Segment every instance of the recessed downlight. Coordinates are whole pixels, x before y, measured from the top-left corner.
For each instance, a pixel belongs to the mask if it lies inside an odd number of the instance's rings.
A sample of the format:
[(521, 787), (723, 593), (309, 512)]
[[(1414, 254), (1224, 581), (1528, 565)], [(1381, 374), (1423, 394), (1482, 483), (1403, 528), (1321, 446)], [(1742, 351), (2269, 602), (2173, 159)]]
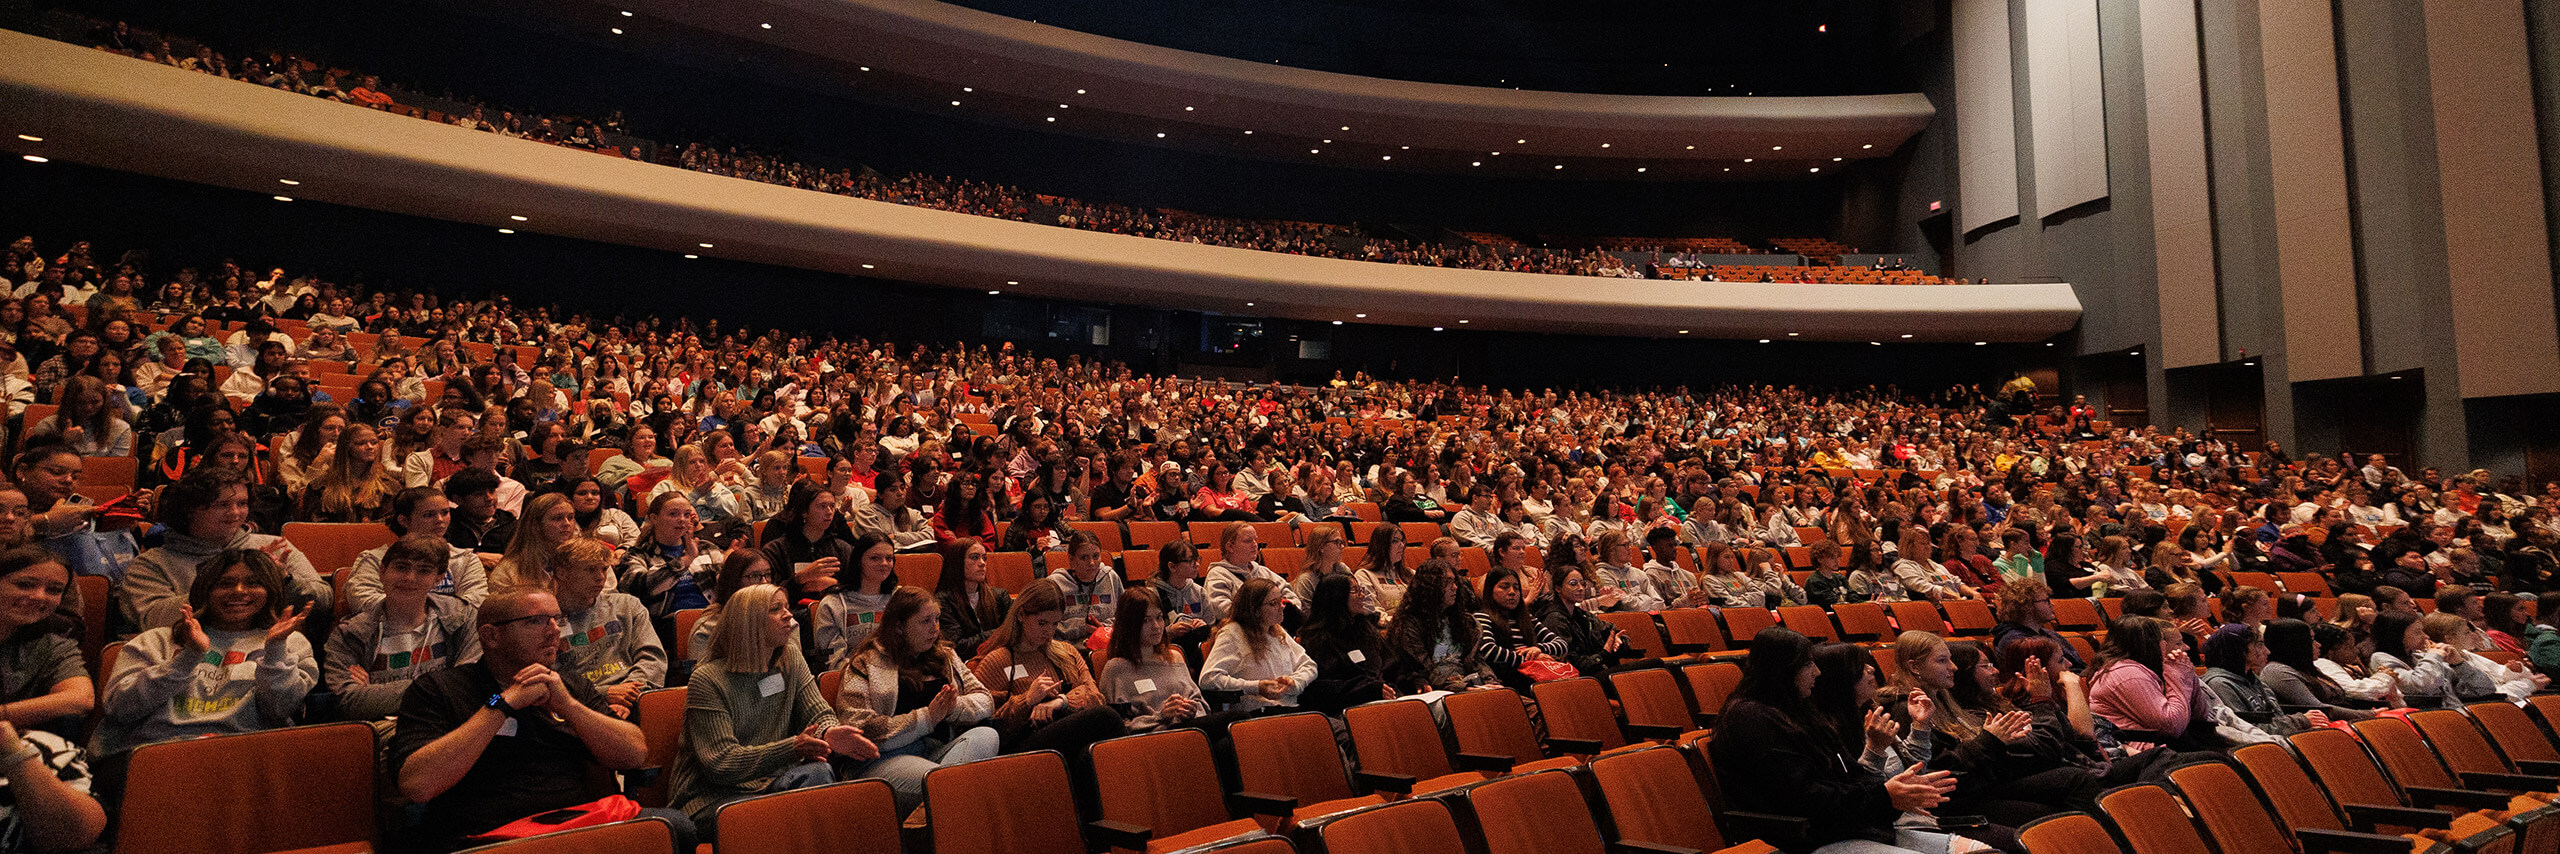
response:
[(521, 215), (510, 215), (509, 219), (513, 221), (522, 222), (528, 221), (528, 217)]
[(698, 246), (705, 249), (714, 248), (714, 244), (707, 242), (699, 242)]
[(24, 141), (33, 142), (41, 142), (45, 139), (39, 136), (21, 133), (22, 134), (16, 134), (16, 138)]
[(875, 265), (869, 263), (865, 263), (860, 265), (862, 269), (875, 269)]
[(294, 201), (293, 197), (282, 195), (273, 195), (271, 199), (281, 202), (289, 202)]
[(297, 186), (301, 184), (300, 180), (290, 179), (282, 179), (278, 179), (278, 183), (289, 186)]
[(500, 228), (496, 231), (501, 234), (514, 234), (515, 230), (511, 228)]

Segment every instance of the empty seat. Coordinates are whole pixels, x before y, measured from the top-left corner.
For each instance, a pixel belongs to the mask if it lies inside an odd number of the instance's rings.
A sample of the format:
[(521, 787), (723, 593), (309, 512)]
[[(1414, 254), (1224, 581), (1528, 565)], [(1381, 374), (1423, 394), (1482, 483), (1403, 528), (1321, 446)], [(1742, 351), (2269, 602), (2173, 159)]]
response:
[(1784, 606), (1778, 610), (1779, 619), (1783, 625), (1818, 641), (1834, 641), (1842, 639), (1833, 623), (1831, 614), (1820, 606), (1812, 605)]
[(1468, 787), (1464, 792), (1474, 814), (1485, 854), (1602, 854), (1607, 849), (1589, 805), (1570, 772), (1553, 770), (1505, 777)]
[(1698, 719), (1693, 715), (1675, 674), (1668, 670), (1659, 668), (1643, 668), (1610, 674), (1608, 680), (1618, 697), (1628, 734), (1637, 738), (1654, 739), (1671, 738), (1698, 728)]
[(1316, 829), (1328, 854), (1467, 854), (1448, 806), (1435, 799), (1414, 799), (1361, 810), (1335, 817)]
[[(338, 723), (143, 745), (131, 755), (128, 783), (123, 794), (116, 844), (118, 854), (259, 854), (286, 850), (325, 854), (359, 854), (371, 851), (377, 842), (375, 732), (367, 723)], [(275, 805), (273, 809), (243, 807), (257, 804)]]
[(863, 779), (746, 798), (720, 806), (716, 817), (717, 849), (723, 851), (754, 851), (760, 854), (900, 854), (900, 823), (893, 792), (887, 782), (877, 779)]
[(1872, 642), (1893, 638), (1896, 634), (1884, 606), (1871, 602), (1842, 603), (1833, 606), (1832, 613), (1839, 623), (1843, 639), (1856, 642)]
[[(1426, 702), (1408, 699), (1365, 704), (1345, 710), (1344, 719), (1363, 769), (1407, 776), (1415, 781), (1412, 791), (1417, 793), (1439, 791), (1465, 785), (1483, 778), (1475, 773), (1456, 773), (1436, 722)], [(1511, 763), (1506, 759), (1487, 767), (1470, 758), (1471, 770), (1507, 771)]]
[[(2264, 851), (2275, 852), (2288, 850), (2299, 836), (2304, 849), (2363, 850), (2352, 846), (2406, 846), (2404, 838), (2343, 832), (2330, 827), (2297, 826), (2289, 832), (2279, 813), (2266, 804), (2232, 765), (2216, 760), (2188, 764), (2169, 771), (2169, 780), (2217, 846), (2227, 854)], [(2281, 745), (2255, 745), (2283, 753)], [(2318, 799), (2317, 791), (2293, 794)], [(2298, 784), (2307, 789), (2314, 787), (2306, 778)], [(2282, 761), (2293, 762), (2288, 754)]]
[[(632, 711), (632, 723), (640, 728), (647, 748), (645, 766), (669, 770), (674, 766), (684, 727), (687, 688), (678, 687), (645, 692), (640, 695)], [(670, 779), (668, 774), (661, 773), (645, 783), (631, 787), (628, 796), (645, 807), (664, 807), (668, 804)]]
[(1902, 631), (1916, 631), (1942, 635), (1950, 634), (1949, 629), (1936, 604), (1924, 601), (1891, 602), (1890, 609), (1896, 622)]
[[(1307, 712), (1250, 719), (1235, 723), (1229, 730), (1241, 790), (1292, 798), (1299, 804), (1292, 816), (1299, 822), (1385, 802), (1383, 797), (1355, 793), (1330, 722), (1321, 713)], [(1375, 785), (1394, 783), (1374, 768), (1362, 771), (1364, 779)]]
[(2470, 705), (2467, 711), (2511, 761), (2520, 764), (2530, 762), (2560, 762), (2560, 749), (2556, 749), (2550, 738), (2525, 710), (2505, 702), (2491, 701)]
[[(1091, 755), (1101, 814), (1105, 819), (1147, 829), (1151, 835), (1144, 849), (1149, 852), (1173, 851), (1258, 832), (1264, 829), (1250, 818), (1232, 818), (1226, 806), (1207, 734), (1197, 729), (1182, 728), (1106, 740), (1092, 746)], [(1295, 803), (1278, 804), (1274, 816), (1285, 820)]]
[(925, 784), (932, 845), (936, 854), (1020, 854), (1024, 852), (1083, 852), (1085, 848), (1064, 760), (1057, 752), (1043, 750), (942, 767), (927, 773)]
[(1689, 688), (1694, 713), (1710, 718), (1721, 714), (1728, 698), (1739, 685), (1742, 674), (1740, 665), (1728, 662), (1710, 662), (1685, 666), (1680, 672)]
[(2183, 805), (2162, 786), (2151, 784), (2137, 784), (2111, 790), (2099, 797), (2099, 805), (2120, 831), (2133, 854), (2211, 854), (2211, 850)]
[(1583, 677), (1534, 684), (1532, 690), (1548, 732), (1559, 743), (1571, 740), (1584, 755), (1625, 747), (1627, 741), (1603, 687), (1595, 678)]
[(1589, 767), (1619, 840), (1684, 848), (1721, 854), (1767, 854), (1776, 848), (1758, 840), (1729, 847), (1713, 818), (1707, 795), (1691, 765), (1688, 753), (1669, 747), (1646, 747), (1597, 758)]
[(2096, 819), (2084, 813), (2073, 812), (2048, 817), (2029, 824), (2020, 831), (2020, 841), (2030, 854), (2122, 854), (2123, 849)]
[(326, 574), (342, 568), (350, 567), (363, 552), (389, 544), (398, 538), (388, 526), (378, 522), (336, 523), (289, 522), (282, 527), (281, 536), (303, 553), (317, 571)]
[[(1556, 754), (1580, 753), (1587, 755), (1598, 751), (1598, 745), (1542, 743), (1518, 694), (1508, 691), (1489, 690), (1467, 692), (1446, 697), (1440, 702), (1461, 753), (1505, 757), (1512, 772), (1573, 765), (1576, 761), (1569, 757), (1548, 761), (1551, 747)], [(1541, 705), (1550, 731), (1562, 738), (1579, 739), (1556, 731), (1553, 713)]]

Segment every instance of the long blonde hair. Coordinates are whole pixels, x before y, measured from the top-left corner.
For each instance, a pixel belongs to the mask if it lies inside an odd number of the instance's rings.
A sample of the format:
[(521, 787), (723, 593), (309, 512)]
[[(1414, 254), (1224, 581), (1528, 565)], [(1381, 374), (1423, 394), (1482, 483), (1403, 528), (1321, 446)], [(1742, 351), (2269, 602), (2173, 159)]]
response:
[[(706, 659), (720, 661), (728, 665), (753, 664), (759, 671), (770, 666), (777, 657), (769, 654), (796, 647), (796, 633), (782, 632), (778, 638), (771, 630), (771, 621), (763, 618), (775, 602), (786, 600), (787, 594), (779, 587), (768, 583), (743, 587), (731, 594), (721, 605), (722, 618), (715, 627)], [(740, 653), (766, 656), (764, 661), (742, 662), (733, 657)]]
[(349, 423), (341, 429), (335, 453), (327, 467), (306, 486), (306, 494), (319, 514), (336, 515), (363, 508), (384, 509), (390, 497), (402, 489), (402, 483), (390, 475), (381, 464), (389, 452), (389, 441), (383, 440), (374, 463), (359, 462), (349, 450), (353, 443), (353, 432), (359, 430), (380, 434), (372, 425)]
[(570, 505), (568, 497), (558, 493), (544, 493), (526, 501), (524, 515), (517, 520), (517, 527), (505, 553), (491, 576), (492, 587), (501, 588), (521, 585), (547, 588), (556, 550), (581, 538), (575, 536), (562, 543), (544, 543), (540, 519), (551, 510)]
[[(1959, 703), (1951, 690), (1926, 686), (1915, 676), (1917, 664), (1948, 648), (1945, 638), (1928, 632), (1906, 631), (1898, 637), (1893, 647), (1897, 673), (1892, 687), (1897, 693), (1906, 696), (1915, 689), (1923, 692), (1935, 705), (1932, 727), (1939, 735), (1963, 741), (1981, 733), (1983, 721), (1980, 715)], [(1959, 680), (1974, 678), (1971, 673), (1959, 672), (1954, 675)]]

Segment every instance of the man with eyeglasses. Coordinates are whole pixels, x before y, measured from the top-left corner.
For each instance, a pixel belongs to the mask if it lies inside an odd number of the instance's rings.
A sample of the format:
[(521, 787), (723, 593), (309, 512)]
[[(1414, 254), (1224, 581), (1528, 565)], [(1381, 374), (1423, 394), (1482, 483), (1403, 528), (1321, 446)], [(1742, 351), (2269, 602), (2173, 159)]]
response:
[[(641, 766), (647, 755), (640, 729), (607, 713), (605, 696), (579, 674), (552, 670), (561, 645), (562, 609), (550, 592), (518, 588), (490, 596), (478, 610), (478, 629), (482, 659), (417, 678), (404, 695), (390, 752), (393, 773), (405, 798), (425, 805), (425, 815), (412, 835), (419, 851), (446, 852), (466, 846), (468, 838), (520, 819), (587, 803), (613, 792), (596, 790), (587, 769), (597, 764), (620, 771)], [(664, 818), (676, 829), (678, 850), (692, 851), (694, 826), (682, 812), (650, 808), (641, 815)]]

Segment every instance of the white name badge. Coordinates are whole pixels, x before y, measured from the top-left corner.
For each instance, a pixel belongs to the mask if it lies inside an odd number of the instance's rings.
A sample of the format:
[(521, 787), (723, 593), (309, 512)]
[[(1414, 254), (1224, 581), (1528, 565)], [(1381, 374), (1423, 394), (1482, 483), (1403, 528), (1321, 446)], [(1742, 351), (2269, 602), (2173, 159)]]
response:
[(497, 733), (500, 736), (517, 736), (519, 728), (519, 723), (517, 719), (510, 717), (504, 720)]
[(253, 681), (256, 677), (257, 663), (252, 661), (244, 661), (233, 665), (228, 668), (228, 679), (237, 681), (246, 680)]
[(781, 692), (785, 684), (783, 675), (775, 672), (760, 680), (758, 684), (760, 696), (771, 697)]
[(1027, 667), (1018, 664), (1011, 667), (1009, 673), (1009, 678), (1016, 680), (1024, 679), (1029, 677)]
[(1155, 690), (1155, 683), (1150, 679), (1139, 679), (1134, 682), (1134, 686), (1136, 690), (1142, 693), (1151, 692)]
[(1356, 664), (1365, 662), (1366, 656), (1362, 650), (1357, 649), (1353, 649), (1348, 651), (1346, 656), (1349, 661)]

